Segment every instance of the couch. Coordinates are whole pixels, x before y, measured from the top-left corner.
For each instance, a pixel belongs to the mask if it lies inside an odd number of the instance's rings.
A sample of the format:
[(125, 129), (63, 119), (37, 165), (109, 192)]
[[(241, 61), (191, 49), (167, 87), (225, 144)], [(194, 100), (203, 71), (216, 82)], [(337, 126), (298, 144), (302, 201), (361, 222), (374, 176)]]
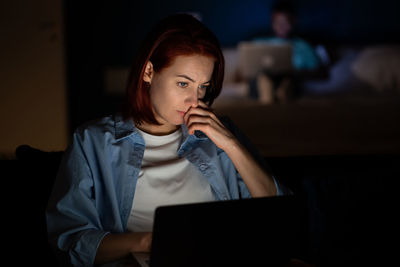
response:
[(36, 149), (26, 145), (21, 145), (16, 150), (15, 159), (0, 160), (0, 166), (4, 183), (2, 187), (3, 191), (3, 206), (5, 209), (2, 218), (3, 240), (5, 245), (3, 251), (3, 261), (14, 266), (32, 265), (47, 266), (58, 266), (55, 258), (47, 242), (45, 215), (45, 210), (50, 192), (52, 188), (53, 183), (63, 152), (47, 152)]
[[(333, 44), (328, 43), (313, 45), (315, 51), (321, 62), (320, 68), (312, 72), (305, 71), (297, 74), (298, 78), (295, 90), (296, 92), (296, 100), (306, 100), (311, 97), (348, 98), (358, 99), (367, 97), (371, 98), (380, 97), (400, 97), (400, 45), (395, 43), (373, 43), (367, 44), (353, 43)], [(255, 95), (251, 91), (251, 87), (255, 85), (243, 77), (246, 70), (242, 62), (243, 58), (240, 54), (239, 48), (240, 42), (237, 46), (223, 47), (223, 52), (225, 60), (225, 73), (223, 89), (220, 98), (216, 101), (223, 104), (236, 99), (257, 100)]]
[(299, 82), (294, 89), (300, 91), (296, 97), (285, 103), (264, 104), (252, 95), (250, 87), (254, 86), (249, 81), (240, 79), (238, 47), (225, 47), (223, 51), (226, 62), (226, 67), (224, 84), (221, 94), (215, 101), (213, 108), (217, 114), (230, 117), (239, 128), (243, 130), (264, 156), (342, 155), (353, 154), (391, 154), (400, 152), (400, 83), (400, 46), (385, 44), (333, 44), (325, 46), (329, 56), (324, 68), (327, 75), (310, 76), (306, 77)]

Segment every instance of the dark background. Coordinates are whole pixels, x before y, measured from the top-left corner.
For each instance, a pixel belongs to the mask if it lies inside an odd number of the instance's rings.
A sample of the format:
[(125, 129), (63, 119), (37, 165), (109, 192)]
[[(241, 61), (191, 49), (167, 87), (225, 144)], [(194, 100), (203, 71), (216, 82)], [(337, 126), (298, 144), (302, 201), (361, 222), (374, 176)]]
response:
[[(110, 95), (105, 92), (104, 83), (105, 69), (109, 67), (130, 67), (141, 40), (156, 21), (167, 15), (178, 12), (189, 12), (199, 14), (204, 24), (210, 28), (220, 40), (222, 47), (234, 47), (239, 41), (251, 38), (256, 35), (270, 33), (270, 9), (275, 0), (252, 0), (188, 1), (180, 0), (168, 1), (154, 0), (152, 1), (64, 1), (64, 7), (67, 74), (67, 85), (70, 123), (69, 128), (72, 133), (79, 124), (90, 119), (112, 113), (119, 108), (122, 99), (122, 95)], [(297, 34), (308, 39), (315, 44), (320, 43), (327, 45), (348, 44), (367, 44), (398, 43), (400, 39), (400, 17), (397, 13), (400, 9), (399, 1), (391, 0), (357, 0), (353, 1), (341, 0), (332, 1), (302, 0), (293, 2), (297, 12)]]
[[(204, 22), (218, 37), (223, 47), (234, 47), (239, 41), (270, 32), (269, 17), (271, 1), (244, 0), (194, 1), (70, 1), (64, 0), (65, 51), (70, 135), (79, 124), (102, 115), (113, 113), (119, 106), (123, 96), (107, 94), (104, 83), (104, 71), (110, 67), (126, 67), (130, 65), (144, 35), (156, 21), (165, 16), (177, 12), (197, 12)], [(306, 194), (310, 220), (310, 256), (314, 262), (331, 261), (324, 266), (342, 266), (348, 257), (369, 264), (371, 259), (379, 260), (377, 266), (385, 266), (385, 256), (397, 255), (391, 244), (396, 241), (393, 233), (398, 227), (393, 219), (397, 206), (393, 189), (398, 187), (399, 170), (398, 165), (399, 159), (398, 154), (392, 157), (386, 155), (366, 157), (318, 156), (266, 158), (275, 174), (296, 193)], [(7, 183), (3, 187), (3, 201), (6, 205), (4, 229), (19, 229), (6, 232), (6, 256), (21, 263), (50, 262), (45, 226), (44, 211), (62, 152), (43, 152), (21, 148), (17, 152), (17, 160), (1, 160), (1, 171)], [(297, 33), (315, 42), (329, 45), (352, 44), (400, 43), (400, 30), (399, 1), (393, 0), (322, 1), (314, 0), (295, 1), (298, 12)], [(286, 124), (272, 134), (272, 141), (294, 139), (289, 145), (307, 143), (299, 139), (296, 132), (289, 130), (319, 124), (327, 118), (320, 114), (318, 120), (296, 121), (290, 118), (292, 113), (285, 113), (284, 107), (273, 107), (283, 112), (284, 121), (272, 120), (270, 125)], [(349, 135), (352, 143), (361, 140), (365, 145), (354, 151), (359, 152), (370, 144), (369, 136), (352, 134), (361, 125), (369, 125), (373, 128), (375, 121), (382, 121), (380, 116), (374, 117), (374, 111), (370, 109), (368, 119), (360, 122), (355, 112), (354, 121), (359, 121), (349, 128), (330, 124), (321, 140), (329, 140), (330, 134), (341, 140)], [(376, 137), (389, 140), (398, 139), (398, 127), (392, 123), (399, 115), (377, 125), (386, 125), (388, 136), (381, 134)], [(341, 109), (339, 114), (343, 117), (353, 114), (354, 109)], [(382, 151), (398, 151), (398, 142), (395, 150), (383, 146)], [(295, 125), (285, 132), (287, 121)], [(389, 108), (388, 115), (393, 115), (397, 109)], [(319, 132), (314, 132), (307, 140), (312, 140)], [(281, 142), (275, 145), (281, 150)], [(37, 98), (43, 97), (38, 90)], [(26, 129), (27, 136), (32, 129)], [(5, 131), (10, 126), (3, 125)]]

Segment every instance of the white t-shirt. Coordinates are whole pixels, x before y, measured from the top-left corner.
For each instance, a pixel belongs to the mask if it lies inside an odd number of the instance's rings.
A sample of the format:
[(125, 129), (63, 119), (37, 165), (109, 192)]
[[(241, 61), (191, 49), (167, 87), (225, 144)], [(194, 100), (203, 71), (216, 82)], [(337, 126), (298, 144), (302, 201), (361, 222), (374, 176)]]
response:
[(146, 146), (142, 163), (142, 167), (138, 178), (132, 207), (127, 226), (128, 230), (134, 232), (143, 232), (152, 231), (155, 208), (163, 205), (203, 202), (215, 200), (209, 183), (199, 170), (185, 158), (178, 157), (177, 151), (181, 143), (182, 135), (181, 129), (178, 130), (171, 134), (163, 136), (154, 136), (139, 130), (145, 140)]

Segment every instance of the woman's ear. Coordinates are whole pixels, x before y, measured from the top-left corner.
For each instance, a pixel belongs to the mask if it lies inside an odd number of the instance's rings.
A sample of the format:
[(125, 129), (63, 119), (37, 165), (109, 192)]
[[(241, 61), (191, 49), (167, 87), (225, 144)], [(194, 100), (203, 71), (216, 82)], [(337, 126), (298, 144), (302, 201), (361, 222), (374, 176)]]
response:
[(154, 71), (153, 70), (153, 66), (151, 62), (149, 60), (146, 64), (145, 70), (143, 78), (144, 81), (151, 84), (151, 83), (153, 76)]

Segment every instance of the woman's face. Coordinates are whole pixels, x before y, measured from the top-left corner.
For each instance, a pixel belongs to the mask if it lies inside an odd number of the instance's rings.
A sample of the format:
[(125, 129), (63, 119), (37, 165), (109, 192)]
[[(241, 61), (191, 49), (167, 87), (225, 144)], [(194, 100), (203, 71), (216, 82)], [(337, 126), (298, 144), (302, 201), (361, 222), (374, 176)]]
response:
[(210, 83), (214, 67), (214, 58), (201, 55), (191, 55), (189, 56), (179, 56), (175, 58), (170, 66), (161, 70), (160, 72), (154, 72), (151, 62), (147, 64), (144, 77), (144, 81), (150, 83), (150, 99), (155, 117), (158, 122), (162, 124), (160, 128), (164, 129), (167, 133), (177, 128), (177, 126), (183, 123), (183, 117), (190, 107), (196, 107), (199, 100), (203, 98)]

